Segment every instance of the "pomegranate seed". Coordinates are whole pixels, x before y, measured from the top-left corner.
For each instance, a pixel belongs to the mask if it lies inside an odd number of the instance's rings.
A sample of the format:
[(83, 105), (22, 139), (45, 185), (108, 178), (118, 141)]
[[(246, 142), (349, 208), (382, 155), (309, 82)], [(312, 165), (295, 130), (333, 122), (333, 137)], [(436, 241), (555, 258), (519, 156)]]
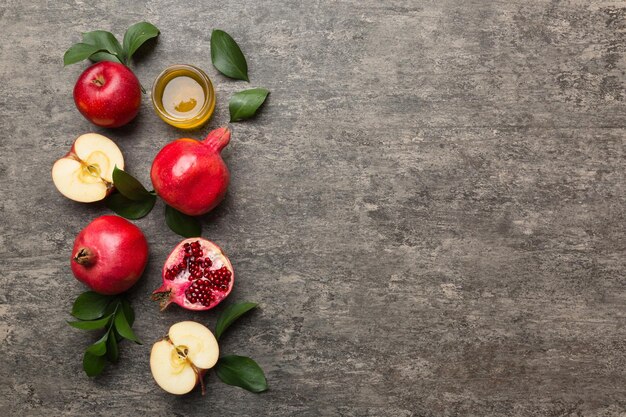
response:
[(219, 268), (221, 269), (210, 271), (205, 271), (205, 276), (210, 279), (211, 284), (214, 289), (224, 291), (222, 290), (227, 290), (230, 283), (232, 273), (225, 267)]
[(206, 306), (210, 305), (211, 301), (214, 298), (210, 289), (209, 281), (205, 279), (198, 279), (191, 284), (185, 291), (185, 295), (190, 302), (194, 303), (199, 302)]

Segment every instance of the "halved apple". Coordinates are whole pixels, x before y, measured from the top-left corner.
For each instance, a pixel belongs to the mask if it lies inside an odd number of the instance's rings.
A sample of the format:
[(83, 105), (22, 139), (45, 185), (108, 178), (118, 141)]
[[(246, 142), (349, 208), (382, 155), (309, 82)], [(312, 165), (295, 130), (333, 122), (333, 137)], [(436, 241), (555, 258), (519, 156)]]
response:
[(180, 395), (188, 393), (200, 382), (202, 388), (202, 393), (204, 394), (203, 378), (206, 371), (215, 365), (219, 357), (219, 347), (216, 339), (211, 331), (202, 324), (191, 321), (182, 321), (171, 326), (167, 337), (153, 345), (150, 358), (150, 364), (152, 375), (159, 386), (166, 391), (173, 394)]
[(75, 141), (69, 153), (54, 163), (52, 170), (52, 178), (57, 189), (68, 198), (80, 202), (93, 202), (103, 200), (113, 189), (113, 181), (112, 176), (114, 168), (123, 169), (124, 165), (123, 155), (117, 145), (110, 139), (102, 135), (94, 133), (80, 135)]

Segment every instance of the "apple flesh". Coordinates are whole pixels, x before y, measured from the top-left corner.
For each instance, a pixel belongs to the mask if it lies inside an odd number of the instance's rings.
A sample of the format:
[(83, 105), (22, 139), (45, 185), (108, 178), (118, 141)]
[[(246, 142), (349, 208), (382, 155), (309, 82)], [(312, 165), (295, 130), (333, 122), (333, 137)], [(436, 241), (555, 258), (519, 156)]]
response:
[(152, 375), (159, 386), (167, 392), (178, 395), (182, 395), (191, 391), (200, 382), (204, 394), (203, 378), (206, 371), (215, 365), (219, 357), (219, 347), (216, 339), (211, 331), (202, 324), (191, 321), (182, 321), (171, 326), (167, 337), (155, 343), (152, 348), (150, 358), (150, 364)]
[(112, 176), (114, 168), (123, 169), (124, 165), (123, 155), (117, 145), (110, 139), (102, 135), (94, 133), (80, 135), (75, 141), (69, 153), (54, 163), (52, 170), (52, 176), (55, 186), (63, 195), (72, 200), (80, 202), (93, 202), (103, 200), (113, 189), (113, 181)]
[(85, 118), (98, 126), (112, 128), (123, 126), (135, 118), (139, 110), (141, 102), (141, 87), (137, 78), (131, 70), (123, 64), (107, 61), (102, 61), (86, 69), (77, 80), (73, 93), (75, 103), (77, 108)]

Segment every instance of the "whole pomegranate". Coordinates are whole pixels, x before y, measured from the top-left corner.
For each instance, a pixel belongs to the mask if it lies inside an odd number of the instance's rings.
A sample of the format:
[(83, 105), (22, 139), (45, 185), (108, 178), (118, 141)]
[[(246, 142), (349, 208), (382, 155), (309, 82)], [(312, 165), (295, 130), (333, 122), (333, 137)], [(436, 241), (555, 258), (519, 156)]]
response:
[(214, 130), (209, 133), (203, 142), (188, 138), (182, 138), (169, 143), (158, 153), (153, 162), (151, 170), (151, 178), (155, 191), (166, 203), (179, 211), (188, 215), (195, 216), (207, 213), (219, 204), (225, 196), (230, 177), (228, 169), (220, 155), (221, 150), (230, 142), (230, 132), (228, 128), (223, 127)]
[(110, 295), (118, 294), (127, 290), (134, 285), (141, 276), (147, 263), (148, 253), (148, 246), (145, 237), (139, 228), (125, 219), (117, 216), (105, 215), (95, 219), (78, 234), (75, 240), (71, 260), (71, 268), (75, 277), (96, 292), (101, 294)]
[(165, 309), (169, 304), (173, 302), (188, 310), (208, 310), (216, 306), (231, 292), (234, 281), (234, 273), (232, 265), (227, 257), (216, 244), (208, 240), (200, 238), (190, 238), (179, 243), (171, 253), (165, 263), (162, 271), (163, 285), (153, 292), (152, 299), (160, 302), (161, 310)]

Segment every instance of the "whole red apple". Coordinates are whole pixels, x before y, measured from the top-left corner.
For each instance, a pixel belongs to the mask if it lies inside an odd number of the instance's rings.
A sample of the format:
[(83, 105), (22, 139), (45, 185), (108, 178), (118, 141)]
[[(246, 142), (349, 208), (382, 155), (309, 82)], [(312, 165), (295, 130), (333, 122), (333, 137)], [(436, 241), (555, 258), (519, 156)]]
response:
[(74, 275), (78, 280), (84, 283), (97, 293), (108, 295), (118, 294), (127, 290), (134, 285), (141, 276), (147, 263), (148, 253), (148, 246), (144, 235), (139, 228), (129, 221), (117, 216), (105, 215), (95, 219), (80, 232), (75, 239), (71, 260), (71, 268)]
[(141, 101), (141, 89), (139, 81), (132, 71), (123, 64), (107, 61), (102, 61), (88, 68), (81, 74), (76, 83), (73, 94), (75, 103), (78, 109), (85, 118), (98, 126), (111, 128), (123, 126), (135, 118), (139, 110)]

